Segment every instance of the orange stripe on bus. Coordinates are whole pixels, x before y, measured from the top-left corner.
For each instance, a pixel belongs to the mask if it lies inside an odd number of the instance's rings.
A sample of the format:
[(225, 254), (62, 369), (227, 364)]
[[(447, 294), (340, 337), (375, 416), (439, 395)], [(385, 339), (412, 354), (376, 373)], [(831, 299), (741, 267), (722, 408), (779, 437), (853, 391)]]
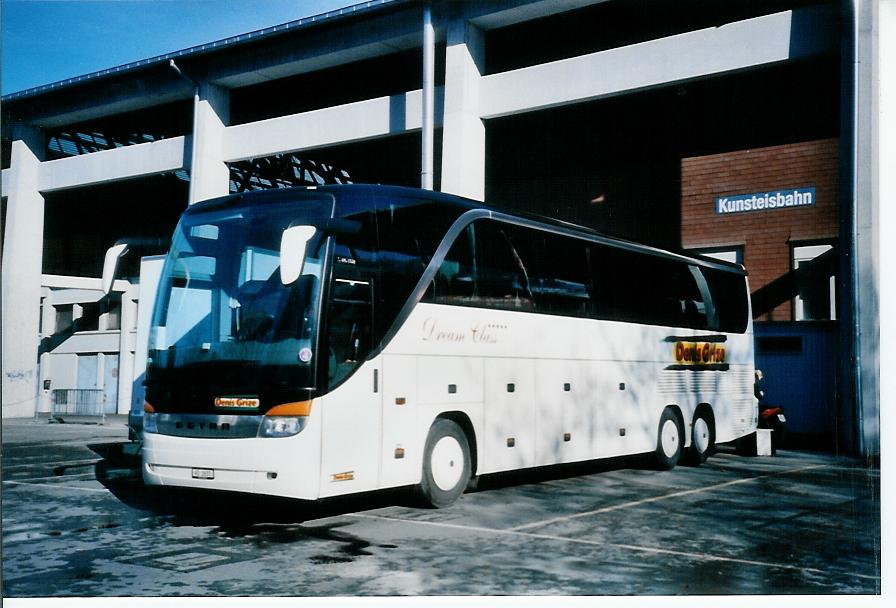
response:
[(282, 404), (275, 406), (266, 412), (265, 416), (309, 416), (311, 412), (312, 400), (308, 400), (306, 401), (294, 402)]

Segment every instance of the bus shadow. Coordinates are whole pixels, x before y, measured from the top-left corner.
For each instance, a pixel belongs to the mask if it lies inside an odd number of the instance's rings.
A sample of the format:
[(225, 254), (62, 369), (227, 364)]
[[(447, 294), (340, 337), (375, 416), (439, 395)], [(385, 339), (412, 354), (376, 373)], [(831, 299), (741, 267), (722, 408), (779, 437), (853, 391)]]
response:
[[(139, 456), (134, 451), (130, 442), (88, 445), (90, 449), (102, 458), (95, 466), (95, 477), (116, 499), (129, 508), (165, 517), (169, 524), (188, 526), (217, 526), (219, 535), (269, 538), (275, 542), (285, 534), (289, 537), (307, 536), (309, 527), (282, 526), (393, 506), (422, 508), (410, 487), (367, 492), (347, 496), (308, 501), (263, 495), (201, 489), (147, 486), (142, 481)], [(481, 492), (597, 474), (626, 469), (642, 469), (652, 467), (649, 457), (642, 455), (547, 466), (487, 475), (477, 478), (470, 491)], [(321, 535), (331, 534), (321, 528)]]
[(238, 536), (242, 527), (265, 523), (274, 524), (298, 523), (349, 513), (394, 506), (418, 506), (411, 490), (407, 488), (374, 491), (349, 496), (308, 501), (263, 495), (201, 489), (147, 486), (142, 481), (139, 455), (129, 453), (126, 442), (88, 445), (90, 449), (102, 458), (94, 467), (95, 478), (123, 504), (130, 508), (158, 515), (175, 516), (175, 524), (199, 526), (224, 526)]
[(655, 469), (655, 464), (648, 454), (618, 457), (563, 464), (557, 464), (492, 474), (480, 476), (472, 485), (473, 490), (479, 492), (529, 484), (535, 484), (621, 470), (642, 469)]

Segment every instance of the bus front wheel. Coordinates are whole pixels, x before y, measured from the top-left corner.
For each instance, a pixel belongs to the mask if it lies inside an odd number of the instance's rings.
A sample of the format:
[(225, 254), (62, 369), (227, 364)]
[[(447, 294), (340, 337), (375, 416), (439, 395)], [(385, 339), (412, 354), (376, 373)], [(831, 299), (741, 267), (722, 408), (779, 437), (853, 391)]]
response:
[(469, 481), (471, 474), (470, 450), (465, 433), (455, 422), (447, 419), (439, 419), (431, 426), (426, 442), (423, 457), (422, 478), (417, 490), (420, 499), (427, 506), (438, 508), (446, 507), (453, 503), (464, 491)]
[(683, 433), (681, 422), (671, 409), (667, 408), (663, 412), (659, 422), (657, 444), (655, 455), (655, 461), (658, 468), (662, 470), (669, 470), (675, 467), (682, 453)]

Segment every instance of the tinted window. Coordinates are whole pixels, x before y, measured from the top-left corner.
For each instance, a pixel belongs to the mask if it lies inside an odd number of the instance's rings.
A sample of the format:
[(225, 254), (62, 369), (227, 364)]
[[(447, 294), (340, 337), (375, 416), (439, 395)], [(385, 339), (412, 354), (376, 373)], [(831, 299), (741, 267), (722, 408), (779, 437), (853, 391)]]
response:
[(373, 293), (377, 286), (376, 261), (374, 248), (375, 230), (375, 218), (371, 211), (362, 211), (346, 218), (362, 224), (362, 229), (356, 234), (335, 236), (333, 242), (332, 270), (327, 313), (326, 347), (327, 361), (327, 387), (332, 388), (350, 374), (355, 367), (365, 360), (373, 346)]
[(474, 300), (478, 295), (475, 267), (473, 260), (473, 248), (475, 240), (475, 233), (472, 224), (462, 231), (457, 237), (447, 253), (423, 300), (441, 304), (474, 305)]
[(399, 312), (412, 293), (422, 274), (448, 230), (463, 210), (458, 208), (437, 204), (430, 201), (396, 197), (380, 200), (377, 213), (377, 223), (379, 234), (379, 249), (378, 253), (381, 276), (381, 288), (379, 292), (376, 329), (378, 342), (392, 326)]
[(701, 289), (704, 278), (714, 302), (720, 330), (743, 333), (747, 318), (744, 277), (719, 270), (701, 269), (684, 261), (598, 244), (575, 238), (489, 220), (480, 220), (469, 226), (457, 237), (440, 267), (424, 299), (430, 302), (536, 312), (546, 314), (603, 319), (644, 324), (717, 330), (715, 320), (707, 315), (713, 310), (703, 298), (707, 288)]
[(748, 321), (748, 315), (747, 290), (745, 277), (735, 273), (709, 268), (701, 268), (706, 279), (719, 321), (719, 330), (727, 332), (745, 333)]
[[(535, 310), (530, 277), (533, 259), (524, 260), (510, 238), (518, 229), (514, 226), (488, 221), (474, 223), (476, 234), (477, 285), (478, 289), (477, 306), (517, 310)], [(517, 238), (525, 244), (526, 239)]]
[(706, 328), (706, 311), (702, 296), (694, 277), (686, 263), (637, 252), (597, 245), (592, 245), (591, 252), (595, 281), (595, 314), (599, 318), (658, 325), (691, 327), (701, 329)]
[(590, 273), (589, 252), (587, 244), (583, 241), (569, 237), (525, 229), (526, 239), (534, 243), (534, 256), (537, 261), (536, 275), (531, 282), (537, 311), (541, 313), (582, 317), (586, 317), (592, 314), (591, 296), (592, 280)]

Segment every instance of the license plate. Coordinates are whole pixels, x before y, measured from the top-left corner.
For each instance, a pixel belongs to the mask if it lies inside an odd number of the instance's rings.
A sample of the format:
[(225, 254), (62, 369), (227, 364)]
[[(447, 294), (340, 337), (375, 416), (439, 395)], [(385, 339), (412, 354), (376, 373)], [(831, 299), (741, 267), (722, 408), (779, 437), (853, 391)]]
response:
[(195, 479), (208, 479), (206, 480), (214, 479), (214, 469), (196, 468), (192, 468), (192, 477)]
[(780, 422), (786, 422), (786, 419), (784, 415), (782, 414), (778, 414), (777, 416)]

